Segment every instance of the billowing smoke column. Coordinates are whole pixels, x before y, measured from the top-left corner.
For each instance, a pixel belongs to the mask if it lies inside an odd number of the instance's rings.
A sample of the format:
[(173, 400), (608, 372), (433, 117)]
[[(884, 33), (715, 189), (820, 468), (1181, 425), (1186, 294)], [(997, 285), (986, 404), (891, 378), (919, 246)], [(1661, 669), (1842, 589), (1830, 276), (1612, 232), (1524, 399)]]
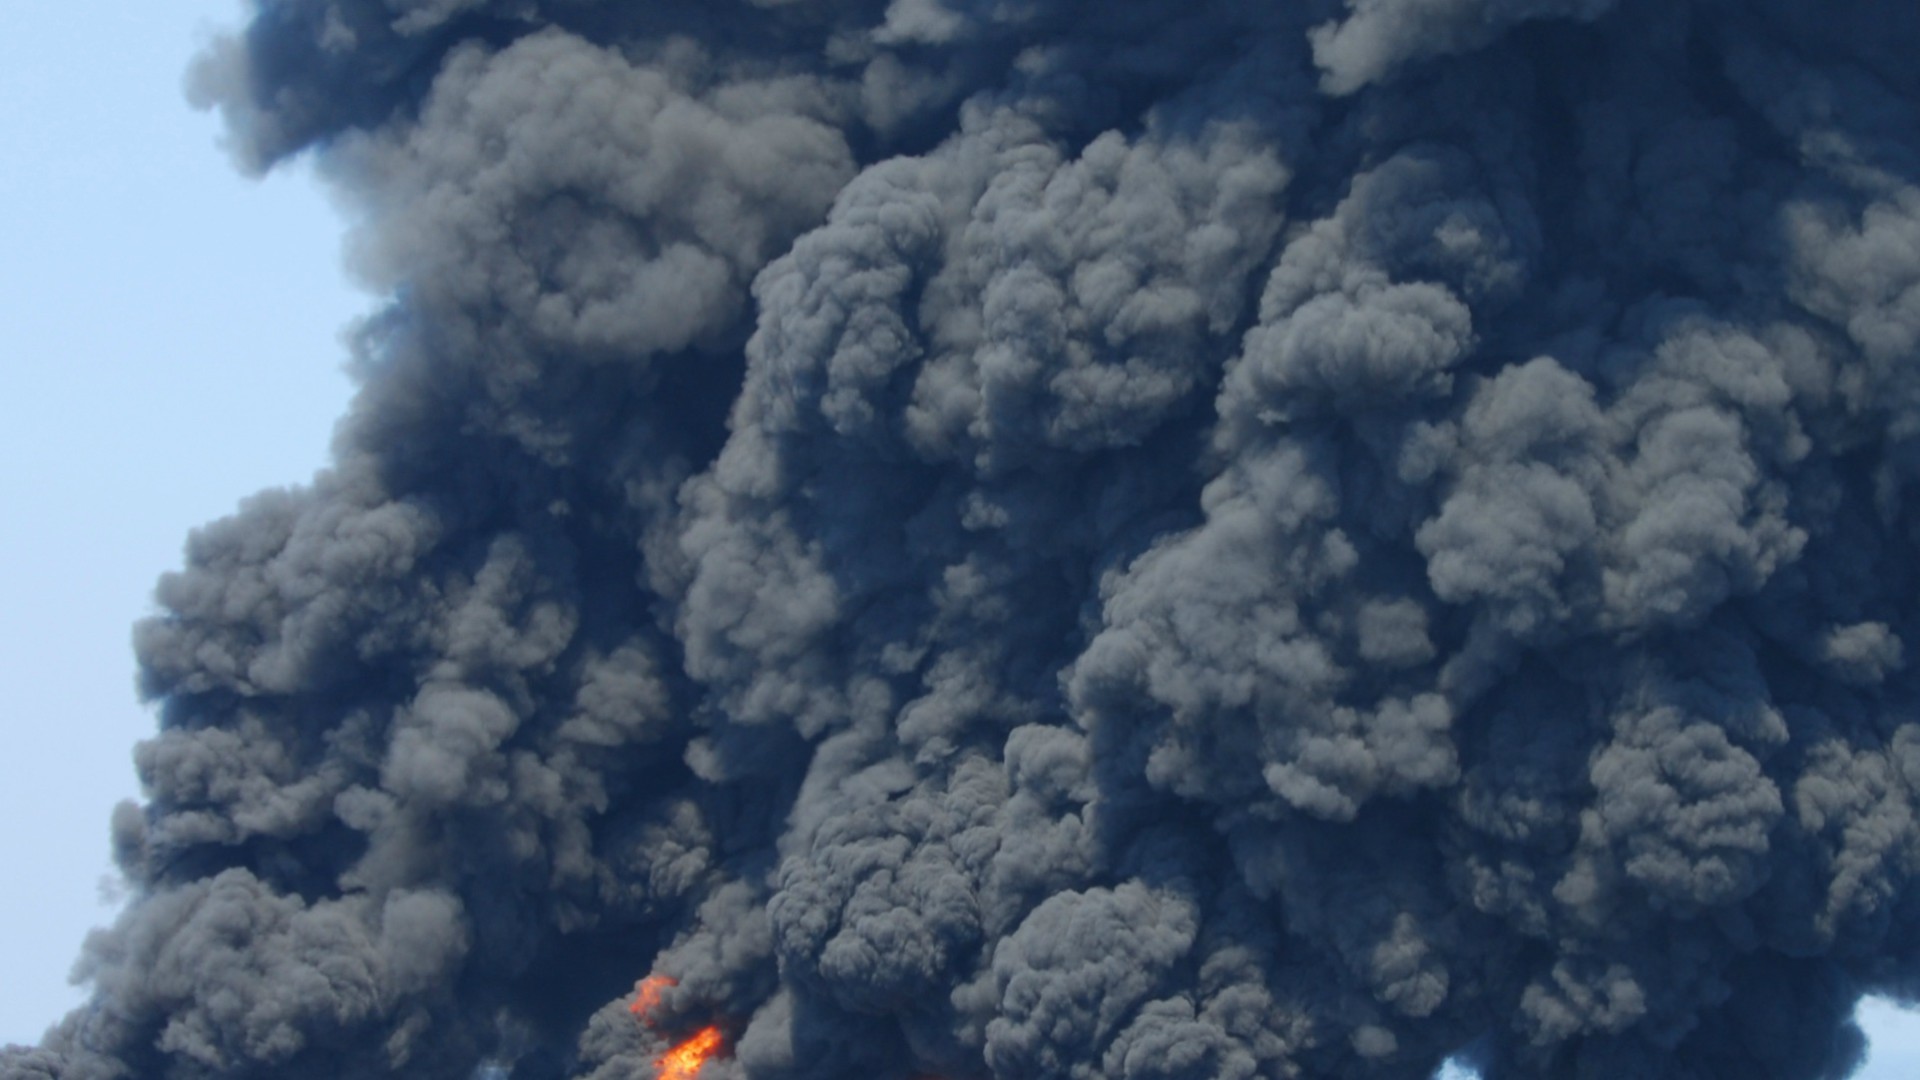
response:
[(1493, 1078), (1840, 1078), (1861, 1052), (1848, 1012), (1861, 992), (1920, 995), (1920, 141), (1920, 5), (1869, 0), (653, 0), (256, 0), (253, 24), (205, 58), (193, 79), (252, 168), (310, 153), (356, 215), (351, 262), (390, 302), (356, 332), (360, 393), (328, 471), (196, 532), (136, 643), (161, 730), (137, 752), (148, 803), (116, 812), (113, 842), (137, 899), (81, 961), (94, 997), (36, 1046), (0, 1055), (7, 1080), (365, 1077), (644, 1080), (699, 1031), (709, 1080), (1235, 1080), (1421, 1078), (1461, 1051)]

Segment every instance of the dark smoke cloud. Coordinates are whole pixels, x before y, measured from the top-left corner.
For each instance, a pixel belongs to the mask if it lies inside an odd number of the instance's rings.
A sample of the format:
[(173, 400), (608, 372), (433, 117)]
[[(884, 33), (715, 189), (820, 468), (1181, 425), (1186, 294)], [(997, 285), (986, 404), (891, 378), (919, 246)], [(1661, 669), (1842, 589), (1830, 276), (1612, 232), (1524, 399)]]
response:
[[(113, 845), (137, 898), (80, 962), (94, 996), (35, 1046), (0, 1053), (5, 1078), (638, 1077), (676, 1034), (718, 1021), (734, 1047), (706, 1075), (735, 1078), (1421, 1078), (1462, 1050), (1491, 1077), (1840, 1078), (1862, 1049), (1848, 1013), (1862, 992), (1920, 996), (1920, 677), (1914, 669), (1920, 422), (1920, 13), (1873, 0), (1332, 0), (1284, 5), (1207, 0), (719, 0), (620, 5), (579, 0), (261, 0), (246, 31), (210, 51), (193, 76), (248, 168), (312, 154), (353, 212), (352, 265), (391, 302), (355, 333), (361, 391), (326, 472), (195, 533), (136, 643), (161, 730), (137, 752), (148, 801), (114, 813)], [(636, 978), (678, 979), (648, 1026), (626, 1014)]]

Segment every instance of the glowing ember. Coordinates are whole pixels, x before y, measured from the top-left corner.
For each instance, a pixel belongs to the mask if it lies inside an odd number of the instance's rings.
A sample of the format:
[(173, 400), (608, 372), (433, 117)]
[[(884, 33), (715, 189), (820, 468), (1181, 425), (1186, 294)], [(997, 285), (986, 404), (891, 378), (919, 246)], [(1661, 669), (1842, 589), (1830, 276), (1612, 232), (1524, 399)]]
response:
[(661, 1055), (654, 1062), (658, 1080), (692, 1080), (704, 1064), (723, 1050), (723, 1036), (718, 1026), (708, 1026)]
[(662, 975), (652, 975), (641, 981), (636, 988), (636, 997), (630, 1008), (630, 1012), (635, 1018), (651, 1027), (655, 1025), (655, 1017), (667, 989), (677, 985), (677, 981), (670, 977)]

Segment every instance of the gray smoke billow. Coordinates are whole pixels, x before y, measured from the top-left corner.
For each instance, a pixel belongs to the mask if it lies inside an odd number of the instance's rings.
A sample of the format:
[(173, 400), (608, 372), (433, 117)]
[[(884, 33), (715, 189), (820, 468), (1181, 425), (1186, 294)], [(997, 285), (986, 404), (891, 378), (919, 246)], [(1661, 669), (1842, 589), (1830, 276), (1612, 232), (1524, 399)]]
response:
[[(351, 210), (350, 263), (388, 302), (354, 332), (359, 394), (326, 472), (196, 532), (135, 640), (160, 731), (136, 752), (148, 801), (115, 812), (112, 843), (136, 898), (80, 960), (93, 996), (41, 1042), (0, 1053), (6, 1080), (364, 1077), (643, 1080), (679, 1034), (715, 1022), (729, 1047), (702, 1075), (733, 1080), (1418, 1080), (1459, 1052), (1493, 1078), (1842, 1078), (1862, 1053), (1849, 1011), (1862, 993), (1920, 996), (1920, 163), (1920, 6), (1888, 0), (599, 0), (255, 0), (251, 25), (202, 57), (193, 91), (222, 111), (244, 168), (311, 155)], [(638, 978), (677, 979), (648, 1025), (627, 1015)]]

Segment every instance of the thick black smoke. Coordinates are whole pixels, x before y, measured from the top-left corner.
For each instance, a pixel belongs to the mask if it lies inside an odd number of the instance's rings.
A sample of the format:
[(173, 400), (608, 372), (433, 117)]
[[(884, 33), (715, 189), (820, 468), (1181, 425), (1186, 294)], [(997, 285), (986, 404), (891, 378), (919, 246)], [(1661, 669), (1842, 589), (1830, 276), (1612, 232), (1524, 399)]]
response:
[[(1920, 7), (1882, 0), (256, 0), (253, 24), (202, 60), (195, 91), (225, 112), (243, 165), (312, 154), (356, 215), (351, 261), (391, 302), (356, 334), (361, 392), (326, 473), (196, 532), (136, 644), (161, 731), (137, 751), (148, 803), (116, 812), (113, 840), (137, 899), (81, 961), (94, 997), (34, 1047), (0, 1054), (4, 1078), (640, 1078), (674, 1030), (719, 1021), (733, 1049), (705, 1075), (743, 1080), (1235, 1080), (1419, 1078), (1463, 1050), (1492, 1078), (1840, 1078), (1861, 1053), (1849, 1012), (1861, 993), (1920, 994), (1920, 433)], [(678, 979), (654, 1027), (626, 1015), (636, 978)]]

